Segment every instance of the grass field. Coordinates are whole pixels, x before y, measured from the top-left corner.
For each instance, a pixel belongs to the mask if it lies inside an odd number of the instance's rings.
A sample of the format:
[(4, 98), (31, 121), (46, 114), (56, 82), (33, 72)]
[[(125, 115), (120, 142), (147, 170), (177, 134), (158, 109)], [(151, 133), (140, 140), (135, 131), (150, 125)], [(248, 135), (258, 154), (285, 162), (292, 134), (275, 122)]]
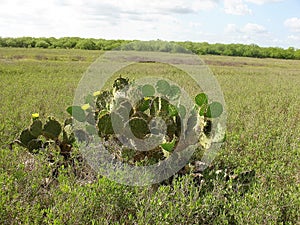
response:
[(248, 191), (242, 195), (222, 179), (213, 179), (211, 189), (205, 190), (205, 186), (196, 187), (189, 176), (175, 181), (172, 186), (160, 186), (156, 192), (150, 187), (130, 187), (115, 183), (104, 178), (99, 178), (95, 183), (85, 184), (77, 180), (67, 172), (61, 172), (56, 185), (44, 187), (44, 178), (48, 176), (51, 169), (42, 156), (35, 156), (33, 169), (28, 170), (26, 163), (32, 156), (28, 155), (24, 148), (15, 146), (12, 152), (5, 146), (16, 138), (21, 130), (29, 125), (32, 112), (39, 112), (42, 118), (52, 115), (62, 121), (67, 116), (65, 109), (72, 104), (75, 88), (89, 65), (103, 53), (99, 51), (69, 50), (14, 49), (4, 48), (0, 50), (0, 147), (4, 146), (0, 150), (0, 224), (157, 224), (300, 224), (300, 97), (300, 62), (296, 60), (261, 59), (217, 56), (205, 56), (201, 57), (210, 67), (217, 79), (223, 91), (228, 111), (227, 140), (214, 162), (215, 168), (228, 169), (235, 172), (254, 170), (256, 175)]

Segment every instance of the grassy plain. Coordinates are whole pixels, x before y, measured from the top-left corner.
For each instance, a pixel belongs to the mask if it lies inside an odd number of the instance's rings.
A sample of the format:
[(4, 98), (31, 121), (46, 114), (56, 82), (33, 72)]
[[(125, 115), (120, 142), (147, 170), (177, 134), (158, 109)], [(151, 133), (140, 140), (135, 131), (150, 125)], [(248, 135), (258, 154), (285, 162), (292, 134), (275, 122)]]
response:
[(58, 178), (58, 184), (43, 188), (44, 178), (48, 176), (50, 169), (41, 156), (36, 156), (34, 169), (28, 170), (25, 163), (30, 157), (23, 148), (15, 147), (12, 152), (5, 146), (15, 138), (23, 128), (29, 126), (31, 113), (38, 112), (42, 118), (52, 115), (62, 121), (67, 115), (65, 111), (66, 107), (72, 104), (75, 89), (83, 74), (91, 63), (103, 52), (97, 51), (76, 50), (2, 49), (0, 51), (0, 147), (3, 146), (0, 150), (0, 224), (24, 223), (29, 224), (89, 224), (93, 223), (106, 224), (300, 224), (300, 218), (300, 97), (300, 61), (213, 56), (201, 56), (214, 73), (223, 91), (227, 105), (228, 115), (227, 140), (214, 163), (217, 168), (235, 171), (256, 170), (255, 180), (248, 191), (243, 195), (228, 186), (223, 179), (214, 179), (212, 188), (208, 190), (193, 185), (189, 176), (174, 182), (173, 186), (162, 186), (155, 192), (149, 187), (130, 187), (118, 184), (103, 178), (91, 184), (83, 184), (67, 173), (62, 173)]

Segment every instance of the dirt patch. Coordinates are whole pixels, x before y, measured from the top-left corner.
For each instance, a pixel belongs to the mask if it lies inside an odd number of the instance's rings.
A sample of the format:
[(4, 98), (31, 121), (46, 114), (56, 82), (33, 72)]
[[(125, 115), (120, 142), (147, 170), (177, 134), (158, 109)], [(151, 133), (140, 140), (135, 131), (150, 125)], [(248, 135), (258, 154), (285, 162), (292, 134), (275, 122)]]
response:
[(125, 61), (141, 63), (156, 63), (160, 62), (170, 64), (174, 64), (193, 65), (201, 65), (202, 63), (200, 60), (195, 57), (196, 58), (175, 58), (177, 57), (171, 58), (165, 58), (161, 57), (160, 60), (158, 60), (154, 57), (148, 56), (150, 57), (132, 56), (118, 56), (113, 59), (116, 61)]
[(27, 57), (24, 55), (14, 55), (10, 58), (12, 59), (19, 60), (24, 59)]
[(259, 63), (250, 63), (246, 62), (230, 61), (232, 62), (228, 61), (211, 60), (204, 60), (204, 61), (207, 65), (222, 66), (230, 66), (237, 67), (241, 66), (239, 67), (246, 66), (265, 66), (265, 64)]

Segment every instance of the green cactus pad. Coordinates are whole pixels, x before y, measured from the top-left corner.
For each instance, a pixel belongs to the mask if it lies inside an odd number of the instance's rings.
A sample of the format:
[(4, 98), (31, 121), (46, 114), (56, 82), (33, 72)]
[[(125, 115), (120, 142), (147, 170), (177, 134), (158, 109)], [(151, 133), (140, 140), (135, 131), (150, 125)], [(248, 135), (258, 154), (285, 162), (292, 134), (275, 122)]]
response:
[(113, 125), (112, 127), (111, 117), (109, 113), (107, 113), (105, 114), (100, 117), (99, 118), (98, 123), (99, 135), (103, 137), (104, 136), (112, 134), (114, 134)]
[(208, 103), (208, 98), (206, 94), (205, 93), (202, 93), (198, 94), (195, 98), (195, 102), (199, 107), (203, 106), (203, 105)]
[(37, 139), (35, 139), (31, 140), (28, 144), (28, 148), (29, 152), (34, 153), (35, 153), (34, 150), (37, 150), (42, 148), (43, 142), (41, 140)]
[(89, 124), (94, 126), (96, 123), (95, 116), (93, 112), (91, 112), (87, 114), (86, 119), (86, 120)]
[(26, 129), (23, 131), (22, 132), (19, 139), (22, 146), (24, 147), (28, 147), (28, 143), (33, 140), (37, 138), (30, 133), (29, 129)]
[(32, 124), (29, 129), (29, 130), (32, 135), (33, 136), (37, 138), (38, 136), (42, 134), (42, 126), (43, 126), (41, 121), (39, 119), (35, 119), (37, 120), (34, 120)]
[(179, 87), (175, 85), (172, 85), (171, 84), (170, 89), (167, 95), (166, 96), (171, 100), (176, 100), (180, 98), (181, 92), (181, 91)]
[(62, 128), (59, 122), (53, 118), (49, 118), (47, 122), (44, 126), (44, 128), (42, 132), (45, 137), (51, 139), (57, 139), (60, 134), (62, 130)]
[(148, 84), (146, 85), (144, 85), (141, 89), (143, 96), (147, 97), (150, 96), (154, 96), (155, 94), (155, 90), (153, 86)]
[(75, 119), (80, 122), (84, 122), (86, 121), (86, 117), (85, 112), (80, 106), (71, 106), (67, 108), (67, 112)]
[(212, 102), (208, 107), (207, 111), (205, 116), (209, 118), (215, 118), (219, 117), (222, 113), (223, 111), (223, 107), (221, 103), (217, 102)]
[(91, 125), (87, 125), (86, 127), (86, 131), (89, 135), (93, 135), (97, 134), (97, 132), (96, 127)]
[(150, 131), (146, 120), (142, 118), (135, 117), (135, 118), (130, 119), (129, 124), (131, 131), (135, 137), (141, 139), (145, 138), (146, 135), (150, 133)]
[(160, 93), (164, 95), (167, 95), (168, 94), (170, 89), (170, 85), (167, 81), (163, 80), (159, 80), (156, 85), (156, 90)]

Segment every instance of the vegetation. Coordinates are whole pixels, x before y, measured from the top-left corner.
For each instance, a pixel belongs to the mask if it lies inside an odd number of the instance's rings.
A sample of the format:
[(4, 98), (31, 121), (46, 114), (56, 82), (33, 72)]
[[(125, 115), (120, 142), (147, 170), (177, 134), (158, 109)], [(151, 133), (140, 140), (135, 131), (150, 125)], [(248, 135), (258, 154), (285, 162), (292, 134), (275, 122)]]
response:
[[(126, 50), (145, 51), (177, 52), (185, 52), (187, 49), (192, 52), (199, 55), (213, 55), (236, 56), (246, 57), (265, 58), (290, 59), (300, 59), (300, 49), (296, 49), (292, 47), (285, 49), (278, 47), (261, 47), (255, 44), (246, 45), (244, 44), (222, 44), (218, 43), (214, 44), (210, 44), (206, 42), (198, 43), (188, 41), (184, 42), (150, 41), (151, 45), (141, 42), (131, 45), (129, 40), (113, 40), (97, 39), (91, 38), (87, 39), (76, 37), (53, 38), (55, 37), (45, 38), (22, 37), (16, 38), (0, 38), (0, 47), (27, 48), (49, 48), (70, 49), (75, 48), (75, 49), (98, 50), (109, 50), (126, 48)], [(175, 46), (170, 43), (175, 43), (179, 46)], [(149, 46), (153, 46), (150, 49)]]
[[(0, 52), (1, 101), (0, 108), (0, 196), (0, 224), (24, 223), (29, 224), (248, 224), (297, 224), (300, 220), (299, 136), (300, 130), (299, 104), (300, 68), (299, 61), (271, 59), (261, 59), (218, 56), (203, 56), (204, 61), (211, 67), (223, 90), (228, 108), (228, 126), (226, 143), (212, 165), (200, 176), (184, 176), (174, 179), (170, 185), (162, 185), (156, 188), (150, 187), (132, 187), (119, 184), (102, 177), (86, 176), (79, 177), (73, 172), (73, 168), (85, 167), (74, 155), (73, 165), (67, 164), (60, 164), (56, 178), (52, 180), (53, 164), (48, 162), (47, 154), (37, 154), (33, 156), (23, 147), (14, 145), (11, 151), (7, 145), (19, 136), (20, 131), (28, 127), (28, 120), (34, 112), (39, 112), (39, 119), (45, 126), (47, 115), (55, 116), (61, 125), (68, 114), (65, 110), (72, 103), (74, 91), (83, 73), (103, 51), (85, 51), (77, 49), (36, 49), (2, 48)], [(141, 63), (138, 67), (145, 67), (147, 73), (163, 71), (185, 82), (184, 77), (178, 72), (159, 66), (155, 68)], [(58, 162), (61, 157), (55, 156), (53, 161)], [(90, 168), (84, 168), (88, 174)]]

